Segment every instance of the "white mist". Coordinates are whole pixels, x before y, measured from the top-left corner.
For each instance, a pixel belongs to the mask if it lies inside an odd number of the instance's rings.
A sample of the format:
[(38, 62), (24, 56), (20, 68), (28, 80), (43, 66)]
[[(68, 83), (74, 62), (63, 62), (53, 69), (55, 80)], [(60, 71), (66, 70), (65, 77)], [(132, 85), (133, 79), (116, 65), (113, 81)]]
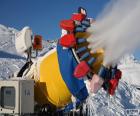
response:
[(91, 35), (88, 39), (88, 40), (90, 43), (91, 44), (87, 47), (91, 48), (91, 51), (94, 52), (98, 49), (101, 48), (105, 49), (104, 65), (109, 65), (117, 63), (122, 56), (127, 53), (131, 53), (136, 49), (139, 47), (140, 43), (140, 0), (111, 0), (111, 2), (107, 4), (103, 11), (102, 12), (96, 19), (96, 21), (88, 30), (91, 34)]

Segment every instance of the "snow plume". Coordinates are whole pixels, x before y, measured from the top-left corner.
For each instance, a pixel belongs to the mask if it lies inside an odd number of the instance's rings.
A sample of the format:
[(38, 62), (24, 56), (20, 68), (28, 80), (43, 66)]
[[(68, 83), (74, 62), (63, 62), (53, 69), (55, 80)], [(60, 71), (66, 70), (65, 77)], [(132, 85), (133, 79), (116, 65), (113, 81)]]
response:
[(91, 52), (95, 52), (97, 49), (102, 48), (105, 50), (104, 65), (108, 65), (117, 63), (122, 56), (127, 53), (131, 53), (135, 51), (134, 50), (138, 48), (140, 44), (140, 0), (111, 0), (106, 6), (102, 12), (97, 18), (95, 24), (94, 22), (88, 30), (87, 31), (92, 34), (91, 35), (88, 39), (89, 43), (90, 43), (88, 47), (91, 48)]

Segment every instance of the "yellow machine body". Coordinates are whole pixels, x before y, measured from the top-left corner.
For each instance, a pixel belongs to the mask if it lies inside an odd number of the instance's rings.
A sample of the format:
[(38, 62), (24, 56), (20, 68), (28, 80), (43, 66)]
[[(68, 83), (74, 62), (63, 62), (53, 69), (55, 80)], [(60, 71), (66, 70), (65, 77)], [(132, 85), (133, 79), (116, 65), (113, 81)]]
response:
[(56, 106), (57, 107), (62, 107), (69, 103), (71, 100), (71, 94), (64, 81), (62, 77), (60, 72), (56, 49), (51, 50), (53, 51), (48, 51), (50, 52), (46, 54), (41, 62), (40, 67), (40, 80), (37, 82), (36, 83), (35, 91), (36, 95), (36, 100), (41, 104), (50, 103)]

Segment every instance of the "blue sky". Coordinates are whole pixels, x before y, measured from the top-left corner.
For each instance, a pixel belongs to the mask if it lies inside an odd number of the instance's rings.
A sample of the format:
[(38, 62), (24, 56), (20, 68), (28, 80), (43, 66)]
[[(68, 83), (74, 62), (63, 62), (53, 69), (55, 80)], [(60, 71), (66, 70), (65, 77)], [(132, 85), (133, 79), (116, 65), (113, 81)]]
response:
[[(0, 24), (2, 24), (6, 26), (13, 27), (19, 30), (23, 28), (25, 26), (30, 26), (35, 34), (40, 34), (42, 35), (44, 39), (55, 39), (59, 38), (61, 33), (60, 34), (59, 22), (64, 19), (69, 19), (70, 17), (73, 12), (77, 12), (77, 8), (80, 6), (81, 6), (87, 9), (88, 15), (90, 17), (96, 18), (98, 14), (102, 11), (104, 7), (110, 0), (0, 0)], [(137, 51), (135, 55), (135, 56), (140, 59), (140, 55)]]
[(109, 0), (0, 0), (0, 24), (2, 24), (8, 26), (13, 27), (20, 30), (21, 29), (25, 26), (27, 25), (31, 27), (34, 33), (40, 34), (46, 39), (53, 39), (58, 38), (60, 37), (60, 33), (59, 22), (63, 19), (69, 19), (71, 15), (73, 12), (77, 12), (77, 8), (80, 6), (81, 6), (87, 9), (88, 15), (88, 16), (92, 17), (96, 17), (103, 8), (104, 6)]

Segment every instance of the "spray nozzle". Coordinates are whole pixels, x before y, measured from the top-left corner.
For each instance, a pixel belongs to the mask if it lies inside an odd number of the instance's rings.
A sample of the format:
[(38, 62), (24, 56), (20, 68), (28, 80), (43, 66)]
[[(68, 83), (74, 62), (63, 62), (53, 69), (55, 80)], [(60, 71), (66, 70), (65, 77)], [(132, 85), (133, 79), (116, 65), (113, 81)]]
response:
[(109, 76), (110, 72), (109, 69), (103, 65), (102, 65), (98, 73), (99, 78), (100, 77), (104, 80), (108, 79), (106, 78), (111, 76)]

